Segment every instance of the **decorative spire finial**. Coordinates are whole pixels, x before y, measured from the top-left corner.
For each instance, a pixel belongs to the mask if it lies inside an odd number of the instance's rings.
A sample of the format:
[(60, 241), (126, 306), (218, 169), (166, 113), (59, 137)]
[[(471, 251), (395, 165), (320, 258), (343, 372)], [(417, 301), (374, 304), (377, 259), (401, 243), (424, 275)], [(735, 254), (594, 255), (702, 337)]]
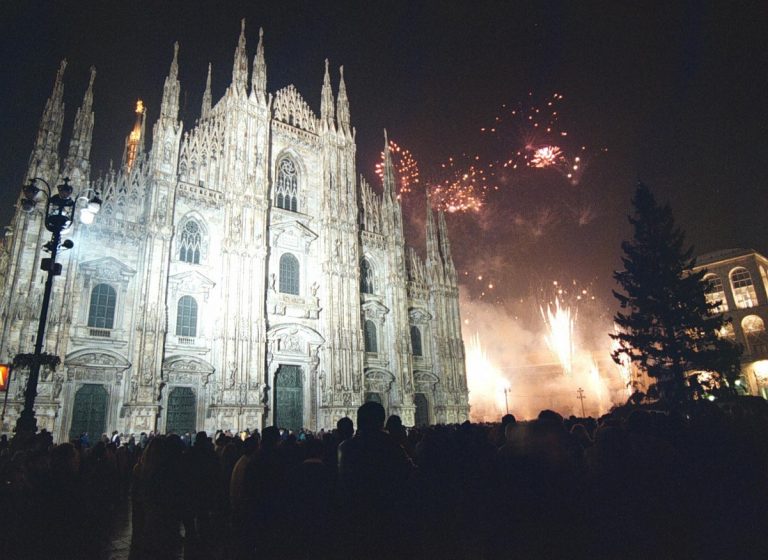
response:
[(350, 120), (349, 105), (343, 71), (343, 64), (340, 68), (340, 76), (339, 89), (337, 101), (337, 115), (339, 128), (349, 134)]
[(256, 94), (262, 102), (266, 103), (266, 66), (264, 54), (263, 37), (263, 28), (259, 28), (259, 40), (256, 54), (254, 58), (252, 80), (252, 93)]
[(329, 69), (329, 62), (327, 58), (325, 60), (325, 69), (322, 89), (321, 92), (321, 119), (327, 128), (333, 128), (334, 112), (335, 114), (333, 95), (330, 82)]
[(207, 119), (210, 114), (211, 109), (212, 105), (211, 84), (211, 80), (212, 66), (209, 61), (208, 67), (208, 71), (206, 80), (206, 84), (203, 96), (201, 111), (201, 120)]
[(90, 165), (89, 161), (92, 142), (92, 132), (94, 123), (93, 104), (93, 87), (96, 71), (93, 65), (90, 69), (89, 82), (85, 92), (82, 104), (76, 114), (67, 157), (64, 164), (63, 175), (71, 177), (78, 183), (89, 181)]
[(384, 168), (383, 181), (384, 195), (385, 199), (392, 203), (395, 197), (395, 177), (393, 163), (391, 157), (387, 130), (384, 129)]
[(178, 118), (179, 105), (180, 85), (178, 79), (178, 60), (179, 42), (174, 42), (174, 53), (169, 72), (164, 84), (163, 97), (160, 110), (161, 118), (168, 118), (174, 121)]
[(239, 93), (247, 93), (248, 68), (245, 33), (245, 17), (241, 21), (241, 31), (238, 42), (238, 45), (235, 51), (234, 58), (232, 80), (232, 85), (235, 91)]

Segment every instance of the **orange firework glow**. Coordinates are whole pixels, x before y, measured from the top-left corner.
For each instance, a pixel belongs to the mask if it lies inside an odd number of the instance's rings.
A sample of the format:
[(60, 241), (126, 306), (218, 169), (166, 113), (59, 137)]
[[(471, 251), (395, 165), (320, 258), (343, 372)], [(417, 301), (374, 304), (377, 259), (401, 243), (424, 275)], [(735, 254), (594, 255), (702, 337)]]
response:
[[(397, 182), (397, 192), (398, 198), (411, 192), (420, 182), (420, 175), (418, 163), (410, 151), (398, 145), (394, 140), (389, 140), (389, 147)], [(381, 162), (376, 164), (376, 174), (383, 179), (384, 171), (383, 167), (384, 155), (384, 151), (381, 154)]]
[(564, 374), (571, 375), (573, 370), (573, 348), (574, 318), (569, 307), (561, 306), (560, 298), (555, 298), (555, 307), (548, 305), (546, 310), (542, 307), (541, 312), (548, 330), (545, 339), (548, 346), (556, 356), (562, 367)]
[(489, 421), (497, 421), (500, 416), (506, 412), (508, 406), (512, 407), (513, 403), (506, 399), (511, 395), (509, 383), (501, 374), (491, 361), (481, 344), (479, 334), (475, 333), (468, 342), (466, 357), (467, 381), (471, 406), (471, 419), (476, 422)]
[[(430, 201), (434, 209), (440, 209), (448, 213), (467, 212), (477, 212), (482, 208), (488, 188), (487, 173), (479, 161), (479, 156), (468, 158), (464, 154), (461, 159), (449, 158), (448, 162), (441, 165), (441, 173), (445, 178), (430, 184), (429, 189)], [(471, 159), (471, 163), (466, 163), (461, 160)]]
[(556, 165), (562, 161), (564, 157), (561, 149), (557, 146), (544, 146), (535, 150), (534, 154), (530, 162), (532, 167), (541, 168), (550, 167)]

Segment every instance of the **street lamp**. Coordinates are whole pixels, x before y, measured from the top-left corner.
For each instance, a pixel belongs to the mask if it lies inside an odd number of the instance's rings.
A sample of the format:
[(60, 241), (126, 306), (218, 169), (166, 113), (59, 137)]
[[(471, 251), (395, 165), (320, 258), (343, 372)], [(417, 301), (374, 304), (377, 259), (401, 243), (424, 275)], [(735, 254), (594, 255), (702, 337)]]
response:
[(504, 386), (503, 390), (505, 398), (506, 415), (507, 414), (509, 414), (508, 397), (508, 393), (511, 392), (511, 388), (508, 386)]
[[(42, 178), (32, 178), (22, 191), (21, 210), (30, 214), (42, 198), (46, 199), (44, 221), (46, 229), (51, 232), (51, 239), (42, 247), (51, 256), (41, 260), (41, 269), (47, 272), (34, 352), (31, 360), (29, 377), (25, 391), (24, 407), (17, 421), (16, 428), (17, 435), (23, 432), (36, 433), (37, 425), (34, 413), (34, 407), (41, 363), (50, 361), (50, 357), (42, 353), (45, 329), (52, 288), (53, 277), (61, 274), (62, 265), (55, 262), (59, 248), (70, 249), (75, 245), (70, 239), (61, 242), (61, 233), (71, 227), (77, 203), (81, 201), (85, 203), (81, 210), (80, 218), (83, 223), (92, 223), (94, 215), (100, 210), (101, 200), (96, 191), (88, 189), (73, 199), (73, 188), (69, 183), (69, 178), (64, 178), (62, 183), (56, 187), (57, 193), (52, 192), (51, 186)], [(37, 187), (37, 182), (43, 183), (44, 188)]]

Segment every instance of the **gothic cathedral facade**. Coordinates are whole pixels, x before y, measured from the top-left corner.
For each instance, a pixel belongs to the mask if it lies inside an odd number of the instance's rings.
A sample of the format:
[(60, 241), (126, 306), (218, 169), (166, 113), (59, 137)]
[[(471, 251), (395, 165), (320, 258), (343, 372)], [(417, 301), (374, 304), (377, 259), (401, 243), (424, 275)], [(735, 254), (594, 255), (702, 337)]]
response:
[[(444, 216), (428, 210), (425, 260), (405, 245), (402, 212), (385, 137), (384, 191), (380, 194), (356, 174), (356, 146), (342, 70), (335, 100), (326, 63), (319, 118), (292, 85), (268, 95), (262, 33), (249, 75), (244, 25), (235, 51), (231, 85), (218, 103), (212, 103), (209, 75), (199, 120), (186, 131), (179, 118), (178, 44), (164, 86), (160, 115), (153, 128), (151, 150), (144, 148), (145, 112), (139, 105), (136, 126), (127, 138), (121, 166), (92, 182), (90, 166), (94, 70), (76, 118), (66, 158), (59, 157), (63, 118), (63, 62), (45, 108), (26, 177), (39, 177), (54, 185), (69, 176), (76, 191), (89, 186), (102, 193), (103, 207), (90, 226), (76, 221), (66, 234), (75, 246), (59, 253), (63, 271), (55, 280), (43, 349), (63, 361), (55, 370), (43, 368), (35, 408), (39, 428), (49, 429), (60, 442), (88, 431), (91, 437), (116, 430), (127, 433), (259, 428), (270, 424), (292, 429), (329, 429), (368, 399), (381, 402), (389, 414), (399, 414), (406, 425), (466, 421), (469, 410), (457, 282)], [(46, 273), (39, 268), (50, 234), (44, 229), (41, 212), (23, 213), (20, 205), (5, 238), (0, 263), (2, 289), (0, 359), (11, 361), (16, 354), (33, 351)], [(3, 432), (13, 426), (22, 406), (27, 372), (21, 368), (12, 375)]]

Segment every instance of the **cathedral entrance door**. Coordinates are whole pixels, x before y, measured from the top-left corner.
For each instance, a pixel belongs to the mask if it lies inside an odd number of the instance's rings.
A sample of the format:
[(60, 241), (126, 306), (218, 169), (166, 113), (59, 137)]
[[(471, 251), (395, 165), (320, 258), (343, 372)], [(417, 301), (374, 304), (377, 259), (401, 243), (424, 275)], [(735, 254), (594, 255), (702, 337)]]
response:
[(99, 384), (85, 384), (77, 390), (73, 405), (72, 420), (69, 435), (71, 439), (76, 439), (84, 432), (88, 433), (91, 442), (96, 442), (105, 431), (108, 395), (103, 385)]
[(365, 402), (376, 402), (383, 405), (381, 394), (377, 392), (366, 392), (365, 397)]
[(169, 392), (166, 421), (166, 433), (175, 433), (181, 435), (187, 433), (194, 434), (196, 431), (196, 398), (192, 389), (188, 387), (175, 387)]
[(429, 410), (427, 396), (423, 393), (415, 393), (414, 397), (416, 409), (415, 412), (415, 424), (417, 427), (429, 425)]
[(301, 367), (293, 365), (281, 365), (276, 374), (275, 385), (275, 404), (274, 425), (279, 427), (297, 431), (303, 427), (303, 398), (302, 375)]

